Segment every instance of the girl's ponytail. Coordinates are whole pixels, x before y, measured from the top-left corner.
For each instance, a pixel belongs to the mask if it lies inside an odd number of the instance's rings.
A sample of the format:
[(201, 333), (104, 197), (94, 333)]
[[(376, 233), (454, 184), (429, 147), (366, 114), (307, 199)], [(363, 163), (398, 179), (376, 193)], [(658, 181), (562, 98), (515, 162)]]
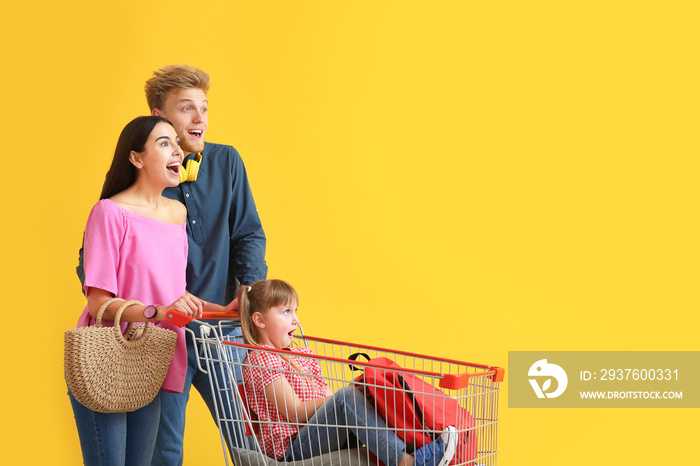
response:
[(259, 345), (256, 338), (257, 334), (252, 319), (252, 313), (250, 309), (250, 301), (248, 295), (252, 287), (245, 285), (243, 285), (238, 288), (237, 295), (239, 306), (239, 314), (242, 332), (245, 343), (255, 345)]

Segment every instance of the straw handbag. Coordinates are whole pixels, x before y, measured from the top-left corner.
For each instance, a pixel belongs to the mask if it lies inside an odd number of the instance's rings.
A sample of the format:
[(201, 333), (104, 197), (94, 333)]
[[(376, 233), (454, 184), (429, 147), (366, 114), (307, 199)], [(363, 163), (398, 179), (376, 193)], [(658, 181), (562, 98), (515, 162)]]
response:
[[(121, 332), (120, 323), (121, 314), (129, 306), (143, 304), (136, 300), (126, 301), (117, 312), (114, 321), (114, 327), (103, 327), (101, 322), (104, 311), (113, 302), (122, 299), (114, 298), (103, 304), (98, 313), (95, 325), (70, 329), (65, 332), (65, 341), (64, 363), (66, 379), (72, 394), (81, 404), (94, 411), (106, 413), (134, 411), (150, 403), (158, 393), (164, 380), (173, 357), (177, 336), (175, 332), (146, 323), (140, 336), (132, 340), (127, 340)], [(135, 326), (131, 323), (127, 333)]]

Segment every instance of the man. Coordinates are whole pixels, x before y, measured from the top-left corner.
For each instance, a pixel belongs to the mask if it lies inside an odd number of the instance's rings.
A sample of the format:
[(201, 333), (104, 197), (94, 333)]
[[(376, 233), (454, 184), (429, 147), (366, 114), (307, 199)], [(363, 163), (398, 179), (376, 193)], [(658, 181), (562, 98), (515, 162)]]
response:
[[(164, 194), (185, 204), (188, 211), (187, 227), (189, 250), (186, 278), (188, 291), (203, 300), (226, 305), (233, 299), (237, 283), (248, 284), (267, 277), (267, 268), (264, 257), (266, 240), (252, 195), (244, 165), (238, 153), (233, 147), (205, 142), (208, 119), (208, 103), (207, 94), (210, 84), (209, 74), (199, 69), (182, 65), (170, 65), (155, 71), (145, 86), (147, 101), (153, 115), (162, 116), (171, 121), (180, 139), (181, 146), (186, 155), (182, 168), (189, 178), (177, 187), (167, 189)], [(182, 394), (163, 393), (161, 422), (153, 464), (168, 465), (182, 464), (186, 405), (191, 385), (195, 385), (214, 416), (214, 403), (207, 375), (197, 370), (197, 355), (188, 332), (188, 372), (184, 390)], [(232, 443), (228, 438), (229, 446), (244, 446), (239, 438)], [(199, 336), (198, 324), (190, 324)], [(219, 406), (219, 413), (226, 407)]]

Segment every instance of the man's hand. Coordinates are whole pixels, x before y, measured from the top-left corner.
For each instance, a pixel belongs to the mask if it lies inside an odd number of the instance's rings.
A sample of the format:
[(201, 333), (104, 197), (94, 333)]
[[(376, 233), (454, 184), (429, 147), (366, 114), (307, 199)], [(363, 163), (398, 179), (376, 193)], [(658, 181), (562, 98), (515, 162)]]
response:
[(239, 304), (238, 297), (236, 297), (226, 306), (225, 307), (225, 311), (228, 312), (237, 312), (239, 309)]

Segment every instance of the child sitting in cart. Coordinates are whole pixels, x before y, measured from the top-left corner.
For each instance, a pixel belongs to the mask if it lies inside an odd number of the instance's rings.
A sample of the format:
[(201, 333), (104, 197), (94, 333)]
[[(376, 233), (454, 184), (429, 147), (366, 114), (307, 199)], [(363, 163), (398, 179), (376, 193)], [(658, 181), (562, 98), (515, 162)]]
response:
[(243, 286), (239, 292), (239, 308), (243, 337), (248, 344), (286, 351), (284, 355), (262, 350), (249, 352), (244, 367), (244, 385), (247, 404), (258, 417), (260, 429), (259, 440), (265, 453), (278, 460), (298, 461), (348, 447), (353, 434), (372, 453), (387, 466), (408, 466), (412, 465), (443, 466), (449, 464), (455, 453), (457, 440), (456, 429), (450, 426), (439, 436), (438, 440), (422, 447), (411, 454), (406, 452), (406, 444), (390, 429), (358, 387), (350, 385), (332, 393), (321, 373), (320, 367), (314, 359), (303, 356), (314, 354), (309, 348), (292, 347), (293, 336), (299, 323), (297, 316), (298, 294), (288, 283), (280, 280), (261, 280), (249, 287)]

